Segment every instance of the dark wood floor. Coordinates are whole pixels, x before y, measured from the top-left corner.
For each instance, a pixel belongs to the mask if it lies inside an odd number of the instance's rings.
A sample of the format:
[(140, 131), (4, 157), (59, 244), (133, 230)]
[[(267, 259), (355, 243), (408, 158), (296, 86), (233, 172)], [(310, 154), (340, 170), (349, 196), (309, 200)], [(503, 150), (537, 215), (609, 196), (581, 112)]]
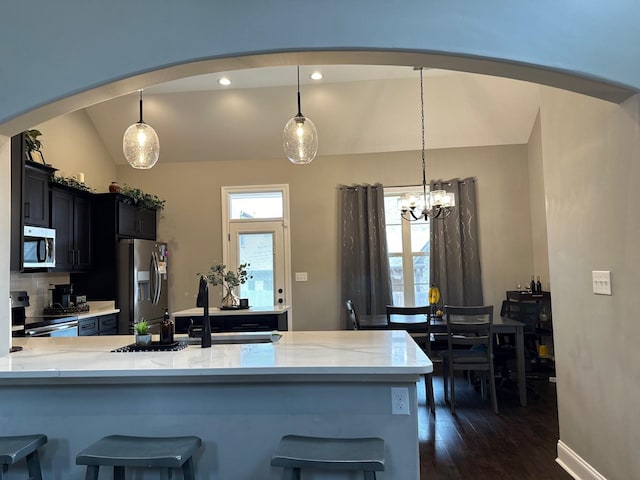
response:
[(442, 377), (436, 364), (434, 379), (434, 389), (437, 408), (435, 420), (428, 410), (424, 390), (424, 383), (420, 383), (418, 392), (419, 408), (420, 472), (422, 480), (466, 479), (483, 480), (572, 480), (571, 476), (556, 463), (556, 444), (559, 437), (558, 428), (556, 390), (555, 384), (544, 381), (535, 384), (536, 389), (528, 395), (529, 407), (520, 407), (516, 390), (505, 386), (498, 395), (499, 415), (493, 413), (488, 400), (483, 401), (478, 390), (461, 376), (456, 382), (456, 416), (451, 415), (448, 404), (444, 402)]

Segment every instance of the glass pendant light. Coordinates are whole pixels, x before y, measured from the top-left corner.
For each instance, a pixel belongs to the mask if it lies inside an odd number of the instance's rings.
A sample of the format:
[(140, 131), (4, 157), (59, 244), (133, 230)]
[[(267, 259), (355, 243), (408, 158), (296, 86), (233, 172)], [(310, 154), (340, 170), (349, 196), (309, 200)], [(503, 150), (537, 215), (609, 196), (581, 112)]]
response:
[(143, 109), (142, 90), (140, 90), (140, 98), (139, 102), (140, 114), (140, 121), (128, 127), (123, 136), (123, 152), (126, 159), (133, 168), (140, 169), (150, 169), (157, 163), (159, 156), (159, 139), (154, 129), (143, 121)]
[(297, 115), (290, 119), (285, 126), (283, 134), (283, 145), (286, 156), (293, 164), (308, 164), (314, 159), (317, 153), (318, 145), (318, 140), (317, 131), (313, 122), (308, 118), (302, 115), (301, 110), (299, 72), (299, 65), (297, 68), (297, 81), (298, 89), (297, 93), (298, 109)]

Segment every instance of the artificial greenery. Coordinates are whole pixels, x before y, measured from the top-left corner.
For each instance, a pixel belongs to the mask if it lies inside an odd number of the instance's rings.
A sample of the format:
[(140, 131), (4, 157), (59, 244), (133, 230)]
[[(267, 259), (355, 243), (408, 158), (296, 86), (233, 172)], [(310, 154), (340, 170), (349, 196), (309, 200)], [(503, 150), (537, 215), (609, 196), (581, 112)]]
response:
[(31, 129), (24, 132), (25, 134), (24, 138), (25, 138), (26, 147), (28, 152), (35, 151), (40, 151), (42, 144), (40, 140), (39, 141), (37, 137), (41, 136), (43, 134), (39, 130), (35, 129)]
[(128, 197), (127, 203), (138, 206), (151, 209), (164, 209), (165, 201), (155, 195), (146, 193), (141, 190), (142, 189), (129, 187), (125, 183), (121, 188), (119, 193), (127, 197)]
[(149, 332), (149, 327), (147, 321), (143, 320), (136, 322), (134, 326), (137, 335), (147, 335)]
[(205, 276), (208, 282), (214, 286), (223, 285), (227, 292), (231, 291), (231, 289), (247, 282), (247, 280), (253, 278), (252, 275), (249, 275), (247, 270), (250, 265), (249, 263), (240, 264), (235, 272), (226, 270), (226, 264), (218, 263), (210, 267), (209, 272), (205, 274), (198, 273), (198, 276)]
[(81, 190), (89, 192), (93, 192), (95, 191), (83, 183), (79, 182), (73, 177), (59, 177), (53, 176), (49, 179), (51, 183), (55, 183), (67, 186)]

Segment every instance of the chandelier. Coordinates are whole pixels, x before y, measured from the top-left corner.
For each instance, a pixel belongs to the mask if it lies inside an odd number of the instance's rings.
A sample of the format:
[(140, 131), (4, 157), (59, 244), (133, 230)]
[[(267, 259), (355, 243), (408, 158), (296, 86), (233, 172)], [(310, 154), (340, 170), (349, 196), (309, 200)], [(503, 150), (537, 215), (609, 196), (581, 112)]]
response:
[(422, 182), (423, 194), (421, 199), (411, 194), (404, 195), (399, 201), (399, 208), (403, 219), (409, 221), (435, 219), (443, 219), (449, 216), (455, 207), (455, 195), (444, 190), (430, 190), (428, 194), (427, 192), (425, 150), (425, 126), (424, 105), (423, 70), (420, 66), (420, 92), (422, 148), (421, 150), (422, 168)]
[(139, 108), (140, 112), (140, 117), (139, 122), (135, 123), (128, 127), (123, 136), (123, 154), (132, 167), (138, 169), (150, 169), (155, 165), (159, 157), (159, 139), (154, 129), (143, 121), (143, 109), (142, 90), (140, 90)]

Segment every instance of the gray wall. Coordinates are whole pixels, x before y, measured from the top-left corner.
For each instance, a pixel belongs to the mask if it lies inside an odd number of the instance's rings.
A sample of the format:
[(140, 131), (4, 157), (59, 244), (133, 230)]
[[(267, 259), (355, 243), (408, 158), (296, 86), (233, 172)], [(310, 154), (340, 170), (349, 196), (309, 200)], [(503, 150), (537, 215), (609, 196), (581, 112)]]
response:
[[(553, 283), (555, 340), (559, 402), (560, 440), (608, 479), (638, 479), (640, 464), (637, 447), (640, 443), (640, 418), (636, 413), (640, 397), (639, 350), (640, 330), (637, 311), (637, 288), (640, 283), (640, 218), (635, 207), (637, 203), (635, 186), (640, 175), (640, 98), (636, 96), (619, 106), (558, 90), (543, 88), (541, 112), (550, 272)], [(592, 295), (591, 270), (611, 270), (613, 296)]]
[[(420, 152), (396, 152), (382, 154), (319, 157), (304, 168), (293, 166), (284, 159), (233, 162), (225, 161), (181, 163), (158, 163), (151, 171), (136, 171), (127, 166), (118, 167), (118, 181), (140, 188), (168, 200), (159, 222), (159, 238), (169, 243), (171, 267), (170, 306), (172, 311), (194, 307), (196, 291), (196, 273), (204, 271), (222, 257), (220, 186), (273, 184), (286, 183), (290, 185), (292, 270), (308, 272), (309, 282), (293, 282), (292, 302), (296, 329), (319, 330), (342, 328), (340, 321), (343, 301), (339, 296), (339, 227), (338, 185), (379, 182), (388, 186), (420, 183)], [(532, 258), (526, 145), (465, 148), (428, 151), (430, 178), (477, 177), (482, 270), (485, 301), (499, 308), (506, 289), (515, 287), (516, 281), (526, 281), (531, 274)], [(212, 303), (219, 301), (217, 290), (212, 290)]]

